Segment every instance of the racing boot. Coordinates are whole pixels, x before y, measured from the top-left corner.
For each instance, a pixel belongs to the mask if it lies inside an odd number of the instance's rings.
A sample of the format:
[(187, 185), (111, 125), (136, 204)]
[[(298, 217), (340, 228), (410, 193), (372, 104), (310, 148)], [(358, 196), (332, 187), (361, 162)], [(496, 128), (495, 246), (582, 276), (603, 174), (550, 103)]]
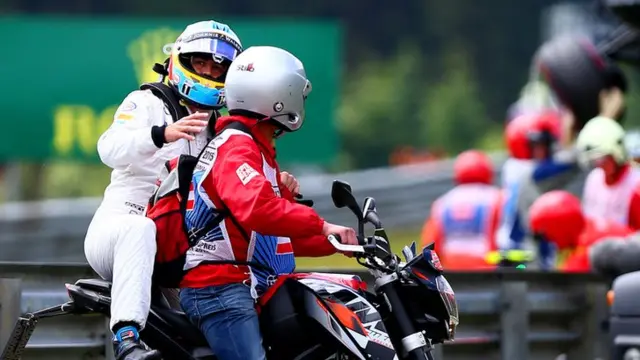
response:
[(113, 339), (114, 353), (116, 360), (158, 360), (162, 359), (160, 352), (156, 350), (148, 350), (139, 340), (139, 334), (137, 329), (132, 326), (127, 326), (118, 330)]

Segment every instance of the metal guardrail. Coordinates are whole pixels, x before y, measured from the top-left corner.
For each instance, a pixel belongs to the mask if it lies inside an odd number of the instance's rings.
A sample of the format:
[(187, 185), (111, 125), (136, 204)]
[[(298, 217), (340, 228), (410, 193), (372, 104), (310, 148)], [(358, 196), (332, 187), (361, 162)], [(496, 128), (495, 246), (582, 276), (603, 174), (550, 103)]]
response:
[[(461, 323), (454, 342), (437, 347), (436, 360), (475, 360), (479, 359), (524, 360), (553, 360), (560, 354), (566, 354), (566, 360), (583, 360), (606, 359), (608, 354), (607, 339), (600, 326), (607, 315), (606, 298), (607, 285), (596, 276), (568, 274), (519, 272), (453, 273), (446, 274), (458, 298)], [(52, 265), (48, 264), (16, 264), (0, 263), (0, 340), (6, 339), (18, 314), (65, 302), (67, 298), (64, 283), (95, 276), (85, 264)], [(67, 317), (43, 319), (39, 322), (23, 360), (58, 359), (105, 359), (104, 351), (110, 347), (105, 319), (98, 316)], [(371, 277), (365, 271), (354, 271), (359, 275), (371, 285)]]
[[(431, 203), (453, 186), (452, 175), (453, 161), (445, 160), (432, 163), (357, 171), (336, 174), (301, 176), (299, 179), (304, 196), (314, 200), (317, 211), (329, 221), (342, 224), (355, 226), (355, 219), (348, 210), (335, 208), (330, 197), (331, 182), (338, 178), (352, 184), (356, 197), (372, 196), (376, 198), (379, 214), (388, 229), (401, 228), (418, 229), (429, 214)], [(11, 203), (0, 205), (0, 261), (85, 262), (83, 244), (86, 231), (93, 215), (100, 203), (101, 198), (82, 198), (78, 199), (62, 199), (33, 202)], [(492, 154), (497, 170), (505, 159), (504, 154)]]
[[(445, 160), (431, 163), (357, 171), (335, 174), (303, 176), (299, 178), (304, 196), (314, 200), (316, 210), (329, 221), (342, 224), (355, 226), (355, 219), (348, 210), (335, 208), (330, 197), (331, 182), (336, 179), (345, 180), (351, 184), (357, 197), (372, 196), (376, 199), (379, 214), (387, 229), (405, 229), (418, 230), (429, 214), (432, 201), (453, 187), (453, 160)], [(83, 244), (86, 231), (93, 215), (100, 203), (101, 198), (82, 198), (78, 199), (63, 199), (21, 203), (11, 203), (0, 205), (0, 261), (85, 262)], [(505, 159), (504, 153), (491, 154), (497, 171), (496, 182), (500, 177), (500, 169)], [(581, 187), (579, 180), (570, 186), (571, 191), (579, 194)]]

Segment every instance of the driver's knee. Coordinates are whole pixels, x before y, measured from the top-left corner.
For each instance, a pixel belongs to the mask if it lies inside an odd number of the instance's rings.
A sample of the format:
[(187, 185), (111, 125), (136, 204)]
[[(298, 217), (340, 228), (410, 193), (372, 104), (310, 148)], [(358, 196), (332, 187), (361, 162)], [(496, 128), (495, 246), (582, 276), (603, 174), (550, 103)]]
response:
[(117, 246), (116, 252), (131, 251), (140, 252), (140, 256), (146, 256), (155, 255), (157, 249), (156, 238), (156, 226), (152, 220), (143, 216), (137, 215), (129, 215), (123, 217), (116, 246)]

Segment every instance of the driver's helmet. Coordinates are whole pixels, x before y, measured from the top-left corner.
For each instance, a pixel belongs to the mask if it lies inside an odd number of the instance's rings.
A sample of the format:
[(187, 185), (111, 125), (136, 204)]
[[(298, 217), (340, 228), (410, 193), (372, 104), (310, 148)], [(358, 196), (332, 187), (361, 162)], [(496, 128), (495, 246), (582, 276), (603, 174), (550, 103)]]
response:
[(640, 129), (636, 129), (627, 132), (624, 138), (624, 143), (628, 156), (636, 161), (640, 161)]
[(490, 158), (483, 152), (475, 150), (468, 150), (458, 155), (454, 163), (454, 179), (457, 184), (479, 183), (486, 184), (492, 184), (493, 182), (494, 169)]
[[(224, 86), (226, 75), (231, 63), (243, 50), (240, 40), (228, 25), (211, 20), (188, 25), (181, 35), (177, 38), (176, 42), (170, 45), (171, 51), (167, 70), (168, 74), (168, 82), (175, 87), (183, 100), (196, 107), (203, 109), (220, 109), (225, 105)], [(222, 75), (214, 78), (196, 73), (192, 65), (191, 60), (193, 55), (198, 55), (211, 58), (225, 69)]]
[(577, 139), (576, 144), (580, 160), (585, 167), (590, 167), (606, 156), (611, 156), (618, 164), (622, 164), (626, 162), (628, 158), (627, 151), (625, 147), (625, 132), (621, 125), (616, 121), (612, 119), (604, 117), (596, 117), (588, 122), (580, 132)]
[(563, 190), (554, 190), (541, 195), (532, 205), (529, 210), (529, 222), (530, 228), (536, 237), (540, 237), (548, 241), (555, 243), (560, 249), (575, 246), (585, 226), (585, 219), (581, 207), (580, 200), (572, 194)]

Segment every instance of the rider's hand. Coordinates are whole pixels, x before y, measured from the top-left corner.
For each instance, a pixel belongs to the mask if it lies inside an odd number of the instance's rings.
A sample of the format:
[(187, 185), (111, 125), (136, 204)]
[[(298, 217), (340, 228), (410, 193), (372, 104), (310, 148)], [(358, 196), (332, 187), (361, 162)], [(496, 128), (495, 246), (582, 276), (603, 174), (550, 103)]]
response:
[(351, 228), (346, 227), (325, 222), (323, 226), (322, 233), (326, 238), (330, 235), (336, 235), (340, 240), (342, 244), (354, 245), (358, 245), (358, 241), (355, 230)]
[(178, 121), (169, 125), (165, 128), (164, 137), (165, 143), (171, 143), (181, 139), (194, 140), (195, 135), (206, 129), (210, 115), (202, 112), (196, 112), (184, 117)]
[(300, 186), (298, 181), (294, 176), (287, 172), (283, 171), (281, 172), (280, 173), (280, 180), (281, 184), (291, 192), (294, 196), (299, 194), (300, 190)]

